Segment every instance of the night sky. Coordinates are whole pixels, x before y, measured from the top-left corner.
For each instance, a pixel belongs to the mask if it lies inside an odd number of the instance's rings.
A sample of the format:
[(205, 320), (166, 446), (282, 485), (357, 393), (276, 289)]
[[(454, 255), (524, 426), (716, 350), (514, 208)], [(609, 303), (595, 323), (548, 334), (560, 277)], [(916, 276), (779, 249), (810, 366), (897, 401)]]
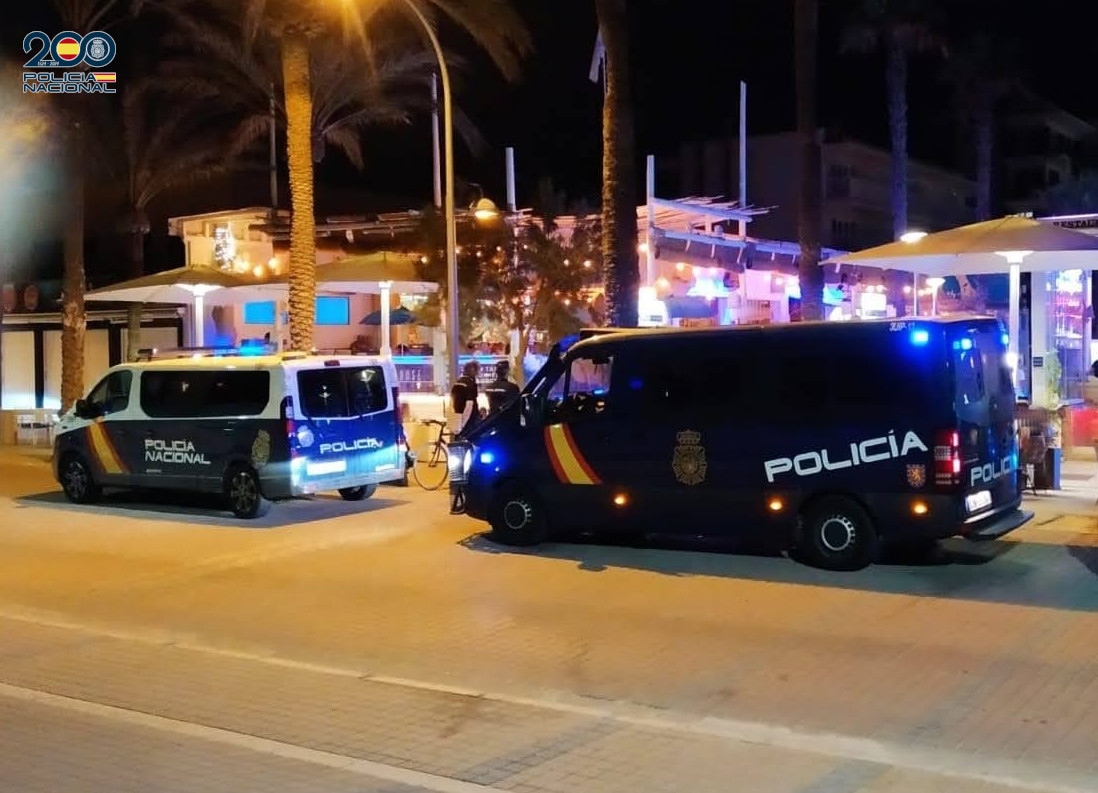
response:
[[(698, 0), (632, 0), (638, 153), (672, 154), (681, 142), (735, 129), (740, 79), (749, 82), (749, 131), (760, 132), (791, 128), (794, 122), (792, 0), (744, 0), (721, 2)], [(536, 49), (519, 84), (507, 85), (484, 62), (465, 80), (457, 99), (486, 135), (492, 146), (477, 159), (459, 152), (458, 176), (482, 184), (489, 196), (503, 203), (503, 146), (515, 146), (521, 202), (529, 200), (539, 177), (550, 176), (570, 195), (598, 198), (601, 88), (587, 81), (596, 28), (592, 0), (516, 0), (534, 32)], [(954, 30), (980, 25), (1019, 42), (1020, 67), (1038, 92), (1084, 118), (1098, 119), (1098, 95), (1091, 76), (1098, 47), (1075, 2), (1051, 0), (1010, 11), (1006, 5), (985, 0), (949, 0), (947, 25)], [(879, 57), (846, 55), (840, 52), (840, 30), (853, 0), (821, 0), (821, 122), (872, 142), (885, 143), (887, 134), (883, 63)], [(324, 182), (396, 197), (402, 203), (428, 202), (431, 192), (429, 128), (426, 119), (409, 127), (369, 135), (367, 171), (359, 173), (334, 157), (325, 163), (319, 178)], [(924, 58), (913, 63), (910, 99), (912, 154), (946, 163), (957, 155), (957, 125), (949, 111), (948, 90), (939, 78), (940, 65)], [(0, 10), (4, 46), (12, 56), (17, 55), (23, 34), (34, 27), (53, 27), (45, 0), (33, 0), (21, 11), (13, 1)], [(454, 39), (449, 43), (466, 52), (469, 42)], [(658, 190), (668, 196), (673, 185)]]

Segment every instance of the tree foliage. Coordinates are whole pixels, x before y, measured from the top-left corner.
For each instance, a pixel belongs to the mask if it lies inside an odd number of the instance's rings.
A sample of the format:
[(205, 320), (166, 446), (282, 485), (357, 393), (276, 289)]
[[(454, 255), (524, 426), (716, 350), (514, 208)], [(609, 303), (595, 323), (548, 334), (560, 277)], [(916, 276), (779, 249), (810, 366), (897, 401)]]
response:
[[(485, 326), (494, 325), (502, 330), (519, 332), (519, 344), (512, 354), (526, 349), (534, 332), (545, 332), (552, 342), (585, 326), (604, 324), (603, 302), (596, 294), (596, 286), (603, 281), (600, 220), (588, 207), (574, 206), (570, 216), (562, 217), (566, 202), (564, 196), (554, 191), (550, 182), (542, 182), (534, 217), (517, 219), (517, 231), (508, 218), (485, 224), (464, 223), (459, 226), (458, 277), (461, 339), (467, 341)], [(419, 266), (419, 278), (439, 283), (442, 288), (419, 314), (421, 323), (438, 324), (442, 305), (447, 301), (444, 226), (438, 212), (432, 208), (424, 213), (419, 249), (425, 252)]]

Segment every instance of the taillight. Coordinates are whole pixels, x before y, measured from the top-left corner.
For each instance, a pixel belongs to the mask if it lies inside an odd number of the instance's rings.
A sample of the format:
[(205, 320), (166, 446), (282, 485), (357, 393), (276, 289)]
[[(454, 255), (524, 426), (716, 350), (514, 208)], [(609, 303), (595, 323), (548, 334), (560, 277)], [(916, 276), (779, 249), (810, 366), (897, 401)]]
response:
[(394, 385), (391, 390), (394, 409), (397, 419), (397, 444), (400, 452), (405, 453), (409, 450), (403, 425), (406, 418), (405, 413), (405, 406), (401, 405), (399, 397), (399, 387)]
[(960, 434), (956, 429), (940, 430), (935, 433), (934, 457), (935, 475), (935, 485), (956, 486), (961, 482), (962, 464)]
[(283, 421), (291, 457), (297, 456), (299, 452), (298, 446), (296, 426), (293, 403), (293, 398), (288, 396), (282, 399), (280, 407), (281, 417)]

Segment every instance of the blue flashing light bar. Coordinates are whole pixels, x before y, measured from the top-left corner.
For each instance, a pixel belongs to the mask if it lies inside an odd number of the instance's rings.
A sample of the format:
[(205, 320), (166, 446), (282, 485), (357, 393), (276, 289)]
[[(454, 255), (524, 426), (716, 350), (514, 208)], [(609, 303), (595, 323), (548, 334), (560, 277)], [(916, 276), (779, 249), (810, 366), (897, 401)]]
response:
[(966, 337), (953, 341), (953, 348), (956, 350), (967, 351), (973, 349), (974, 344), (971, 339)]
[(929, 331), (925, 329), (914, 329), (910, 335), (910, 343), (916, 346), (924, 346), (928, 344), (930, 339)]

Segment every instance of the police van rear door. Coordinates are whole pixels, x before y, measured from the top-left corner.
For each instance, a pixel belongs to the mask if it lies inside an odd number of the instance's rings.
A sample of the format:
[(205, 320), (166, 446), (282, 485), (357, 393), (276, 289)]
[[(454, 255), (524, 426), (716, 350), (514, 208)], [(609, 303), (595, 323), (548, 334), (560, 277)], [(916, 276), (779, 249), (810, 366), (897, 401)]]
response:
[(317, 368), (301, 369), (296, 374), (300, 403), (295, 410), (295, 438), (299, 454), (307, 459), (303, 478), (311, 484), (320, 485), (329, 480), (338, 487), (350, 486), (343, 481), (360, 478), (375, 482), (378, 476), (397, 468), (399, 422), (395, 416), (396, 407), (390, 403), (391, 390), (386, 383), (384, 369), (379, 365), (344, 365), (336, 358)]
[(957, 444), (951, 452), (960, 459), (958, 482), (964, 492), (966, 516), (971, 518), (1017, 501), (1017, 445), (1014, 429), (1015, 391), (1007, 357), (1007, 337), (1001, 324), (993, 319), (949, 326), (956, 413), (958, 422), (957, 430), (949, 445)]

